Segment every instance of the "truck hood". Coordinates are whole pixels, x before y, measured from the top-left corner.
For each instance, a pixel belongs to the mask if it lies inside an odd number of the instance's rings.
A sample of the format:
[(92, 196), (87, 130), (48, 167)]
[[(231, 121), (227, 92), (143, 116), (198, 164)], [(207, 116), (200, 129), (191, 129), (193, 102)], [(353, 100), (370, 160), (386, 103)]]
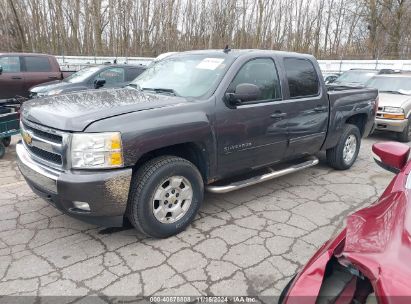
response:
[(384, 93), (379, 93), (379, 106), (381, 107), (388, 106), (395, 107), (399, 107), (403, 106), (406, 102), (411, 102), (411, 96), (409, 95), (396, 94)]
[(60, 81), (62, 80), (57, 80), (49, 82), (34, 86), (35, 87), (30, 88), (30, 92), (39, 93), (44, 93), (48, 92), (52, 90), (59, 89), (64, 89), (72, 85), (71, 83)]
[(179, 97), (144, 93), (135, 89), (129, 88), (122, 88), (120, 89), (109, 89), (82, 91), (73, 93), (53, 96), (28, 101), (24, 104), (22, 112), (23, 120), (26, 120), (53, 128), (66, 131), (83, 131), (87, 126), (93, 122), (107, 118), (133, 112), (165, 107), (179, 106), (187, 102), (186, 99)]

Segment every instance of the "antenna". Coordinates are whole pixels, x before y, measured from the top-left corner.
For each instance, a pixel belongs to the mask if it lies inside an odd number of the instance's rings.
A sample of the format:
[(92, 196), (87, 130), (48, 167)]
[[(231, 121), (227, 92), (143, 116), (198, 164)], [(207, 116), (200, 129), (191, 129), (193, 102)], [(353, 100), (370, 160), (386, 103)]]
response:
[(229, 44), (227, 44), (224, 49), (223, 52), (227, 54), (227, 52), (228, 54), (231, 50), (228, 45)]

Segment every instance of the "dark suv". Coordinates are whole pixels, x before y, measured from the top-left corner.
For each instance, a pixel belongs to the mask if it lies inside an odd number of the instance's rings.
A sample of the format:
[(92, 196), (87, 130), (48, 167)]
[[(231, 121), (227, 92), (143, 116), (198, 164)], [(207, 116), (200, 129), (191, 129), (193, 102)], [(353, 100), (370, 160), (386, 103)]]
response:
[(87, 67), (75, 73), (64, 79), (50, 82), (35, 86), (30, 89), (30, 98), (34, 98), (38, 97), (56, 95), (63, 93), (92, 89), (107, 88), (116, 88), (125, 86), (133, 80), (147, 68), (141, 65), (137, 66), (133, 65), (118, 65), (114, 64), (112, 65), (103, 65)]

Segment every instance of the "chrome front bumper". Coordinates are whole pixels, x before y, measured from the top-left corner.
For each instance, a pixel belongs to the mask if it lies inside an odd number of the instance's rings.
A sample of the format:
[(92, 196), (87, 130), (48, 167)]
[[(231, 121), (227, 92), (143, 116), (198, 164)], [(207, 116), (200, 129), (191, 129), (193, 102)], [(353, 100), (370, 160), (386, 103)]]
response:
[(24, 177), (29, 180), (35, 185), (52, 193), (57, 194), (57, 181), (59, 177), (61, 172), (47, 167), (33, 161), (22, 143), (18, 143), (16, 146), (16, 152), (18, 156), (18, 161), (17, 163), (20, 170)]
[[(20, 141), (16, 146), (17, 158), (17, 164), (22, 174), (33, 191), (38, 195), (66, 214), (90, 223), (102, 226), (122, 226), (127, 205), (132, 173), (132, 169), (128, 168), (111, 170), (71, 170), (59, 171), (38, 163), (32, 159), (30, 154)], [(75, 206), (75, 202), (84, 202), (88, 203), (90, 207), (90, 211), (80, 210)]]
[(386, 131), (399, 132), (403, 132), (404, 129), (407, 125), (408, 121), (407, 119), (401, 120), (384, 119), (380, 118), (376, 118), (375, 121), (375, 129), (377, 130)]

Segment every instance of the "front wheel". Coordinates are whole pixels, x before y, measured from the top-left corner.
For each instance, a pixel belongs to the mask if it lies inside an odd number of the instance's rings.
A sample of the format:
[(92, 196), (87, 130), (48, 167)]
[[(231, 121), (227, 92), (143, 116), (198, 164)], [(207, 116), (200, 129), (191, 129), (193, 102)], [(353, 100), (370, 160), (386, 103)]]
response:
[(202, 176), (196, 167), (190, 162), (182, 158), (173, 156), (162, 156), (149, 161), (136, 171), (132, 180), (130, 196), (127, 215), (132, 225), (141, 232), (151, 237), (158, 238), (165, 238), (176, 234), (182, 231), (191, 223), (198, 211), (203, 200), (203, 194), (204, 188)]
[(404, 142), (409, 142), (411, 139), (411, 127), (410, 118), (409, 120), (408, 118), (407, 123), (402, 133), (397, 133), (397, 137), (399, 141)]
[(349, 169), (353, 165), (357, 158), (359, 151), (361, 143), (361, 135), (359, 130), (357, 126), (349, 124), (346, 124), (344, 128), (340, 139), (336, 146), (326, 151), (327, 161), (330, 166), (338, 170), (344, 170)]
[(10, 145), (11, 141), (11, 136), (7, 137), (6, 137), (2, 139), (2, 141), (5, 147), (8, 147)]
[(1, 140), (0, 143), (0, 159), (4, 157), (6, 149), (6, 148), (2, 142)]

